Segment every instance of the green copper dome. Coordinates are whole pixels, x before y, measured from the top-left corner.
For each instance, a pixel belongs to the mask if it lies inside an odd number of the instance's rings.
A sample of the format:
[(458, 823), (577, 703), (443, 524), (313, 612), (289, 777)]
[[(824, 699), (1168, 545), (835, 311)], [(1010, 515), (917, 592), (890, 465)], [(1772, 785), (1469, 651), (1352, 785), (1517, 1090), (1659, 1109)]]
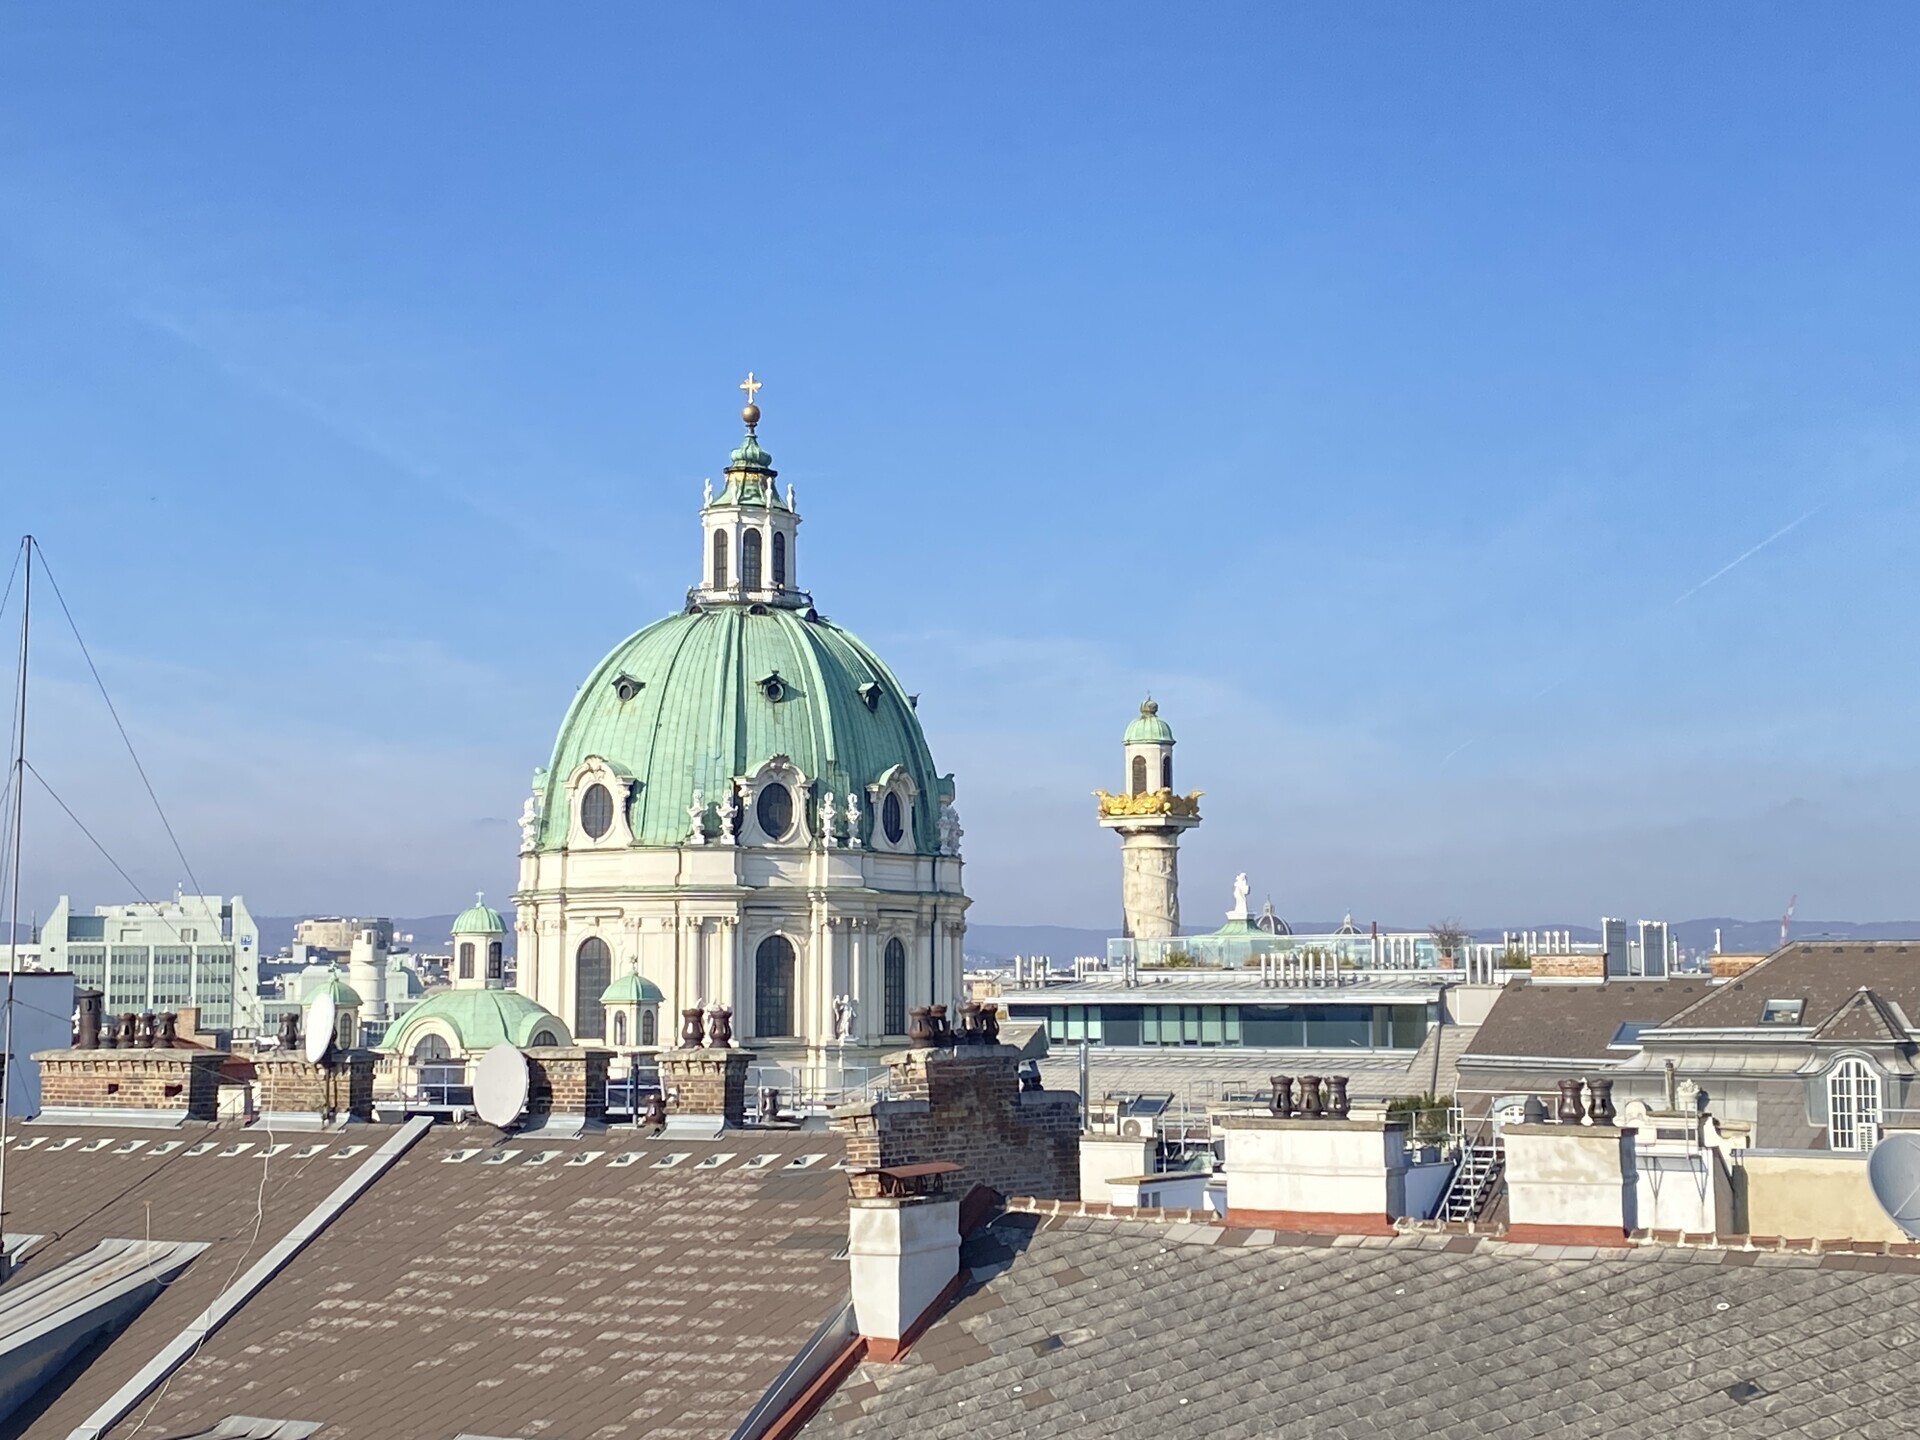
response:
[(1128, 724), (1122, 742), (1128, 744), (1141, 743), (1174, 744), (1173, 732), (1167, 722), (1159, 718), (1157, 702), (1148, 696), (1141, 705), (1138, 716)]
[(709, 806), (709, 831), (718, 825), (713, 809), (736, 777), (750, 774), (775, 756), (785, 755), (814, 785), (808, 820), (817, 829), (818, 801), (831, 791), (842, 814), (849, 791), (860, 796), (863, 838), (873, 834), (867, 789), (898, 765), (917, 787), (912, 832), (922, 853), (933, 853), (942, 787), (910, 699), (886, 665), (857, 637), (810, 612), (767, 606), (715, 605), (664, 618), (621, 643), (596, 667), (575, 697), (559, 730), (549, 767), (535, 784), (546, 791), (538, 840), (542, 849), (561, 849), (569, 832), (566, 779), (588, 757), (599, 756), (634, 781), (628, 819), (638, 844), (679, 845), (689, 832), (689, 807), (698, 788)]
[(536, 1001), (512, 989), (459, 989), (440, 991), (406, 1011), (389, 1025), (378, 1048), (394, 1051), (428, 1019), (438, 1019), (451, 1029), (465, 1051), (482, 1051), (500, 1043), (527, 1046), (537, 1029), (547, 1029), (562, 1045), (572, 1043), (568, 1027)]
[(451, 931), (452, 935), (502, 933), (508, 928), (500, 912), (484, 904), (484, 895), (477, 895), (475, 904), (460, 913), (454, 920)]
[(634, 972), (630, 971), (613, 981), (599, 997), (602, 1005), (609, 1006), (620, 1004), (656, 1004), (664, 1002), (664, 994), (658, 986)]
[(331, 998), (336, 1007), (360, 1007), (363, 1002), (361, 996), (342, 979), (336, 970), (325, 975), (312, 977), (303, 988), (302, 1005), (310, 1005), (323, 993)]

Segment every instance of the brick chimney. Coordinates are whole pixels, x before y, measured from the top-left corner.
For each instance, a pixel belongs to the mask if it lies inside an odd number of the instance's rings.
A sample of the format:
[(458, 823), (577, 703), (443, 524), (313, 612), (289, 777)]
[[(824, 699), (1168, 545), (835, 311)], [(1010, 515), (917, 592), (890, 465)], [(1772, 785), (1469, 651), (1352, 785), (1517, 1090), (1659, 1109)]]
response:
[(1561, 980), (1580, 979), (1605, 980), (1605, 956), (1600, 953), (1574, 953), (1570, 954), (1536, 954), (1531, 958), (1530, 975), (1534, 980)]
[(525, 1049), (529, 1076), (527, 1110), (522, 1124), (527, 1128), (584, 1130), (590, 1126), (603, 1126), (606, 1118), (608, 1072), (612, 1056), (610, 1051), (583, 1047), (536, 1047)]
[(202, 1049), (115, 1049), (42, 1050), (32, 1056), (41, 1069), (41, 1120), (85, 1123), (178, 1125), (190, 1120), (211, 1122), (218, 1118), (220, 1070), (230, 1057), (226, 1052)]
[(259, 1107), (263, 1120), (274, 1129), (319, 1129), (333, 1124), (364, 1123), (372, 1119), (374, 1069), (378, 1057), (370, 1050), (335, 1051), (324, 1064), (315, 1064), (298, 1052), (265, 1052), (255, 1057), (254, 1066), (259, 1089)]
[[(709, 1119), (728, 1128), (741, 1128), (745, 1123), (747, 1073), (754, 1057), (753, 1052), (742, 1049), (712, 1047), (687, 1047), (658, 1053), (660, 1085), (667, 1098), (669, 1117), (674, 1120)], [(604, 1111), (605, 1066), (600, 1071)]]
[(949, 1048), (916, 1048), (884, 1056), (891, 1073), (889, 1098), (839, 1107), (831, 1127), (845, 1137), (856, 1194), (875, 1192), (856, 1172), (934, 1162), (958, 1164), (948, 1192), (964, 1198), (974, 1186), (985, 1186), (1001, 1194), (1072, 1200), (1079, 1195), (1079, 1097), (1074, 1092), (1024, 1089), (1018, 1072), (1022, 1052), (1009, 1045), (972, 1043)]

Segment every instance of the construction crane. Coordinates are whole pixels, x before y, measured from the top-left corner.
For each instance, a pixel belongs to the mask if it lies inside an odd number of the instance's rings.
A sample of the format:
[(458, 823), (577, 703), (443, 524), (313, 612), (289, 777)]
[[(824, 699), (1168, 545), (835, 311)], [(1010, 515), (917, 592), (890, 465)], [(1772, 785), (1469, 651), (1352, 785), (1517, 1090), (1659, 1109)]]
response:
[(1797, 904), (1797, 893), (1791, 897), (1788, 907), (1780, 920), (1779, 944), (1782, 948), (1787, 944), (1790, 927)]

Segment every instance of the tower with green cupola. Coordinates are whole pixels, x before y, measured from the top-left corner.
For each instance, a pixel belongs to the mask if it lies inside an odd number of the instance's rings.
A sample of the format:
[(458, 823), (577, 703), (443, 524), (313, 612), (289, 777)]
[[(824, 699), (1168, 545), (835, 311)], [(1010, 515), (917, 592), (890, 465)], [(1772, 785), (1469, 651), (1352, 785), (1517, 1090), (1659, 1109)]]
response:
[(1180, 932), (1178, 889), (1178, 846), (1180, 835), (1200, 824), (1199, 790), (1183, 795), (1175, 791), (1173, 756), (1175, 741), (1170, 725), (1160, 717), (1158, 704), (1149, 695), (1123, 733), (1123, 789), (1114, 792), (1096, 791), (1099, 824), (1121, 834), (1123, 934), (1133, 938), (1166, 938)]

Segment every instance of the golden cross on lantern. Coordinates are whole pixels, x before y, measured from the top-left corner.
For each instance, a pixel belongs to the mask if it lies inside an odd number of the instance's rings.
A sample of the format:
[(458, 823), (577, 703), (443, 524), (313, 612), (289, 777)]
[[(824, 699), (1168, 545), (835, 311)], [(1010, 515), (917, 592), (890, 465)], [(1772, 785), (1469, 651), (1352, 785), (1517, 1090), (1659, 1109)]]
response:
[(763, 383), (756, 380), (754, 373), (750, 371), (746, 379), (737, 387), (747, 393), (748, 404), (757, 404), (756, 395), (758, 389), (763, 388)]

